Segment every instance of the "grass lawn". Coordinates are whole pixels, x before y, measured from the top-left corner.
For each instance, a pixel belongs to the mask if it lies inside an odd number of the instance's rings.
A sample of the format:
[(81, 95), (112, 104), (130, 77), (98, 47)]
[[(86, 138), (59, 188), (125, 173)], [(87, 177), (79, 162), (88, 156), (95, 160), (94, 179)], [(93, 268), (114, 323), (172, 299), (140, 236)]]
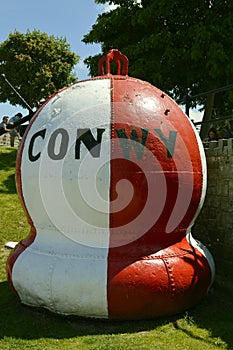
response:
[(210, 293), (196, 307), (181, 314), (168, 318), (161, 318), (152, 320), (132, 321), (115, 321), (84, 319), (76, 317), (62, 317), (43, 310), (23, 306), (11, 290), (6, 279), (5, 266), (9, 250), (3, 246), (8, 241), (17, 241), (27, 236), (29, 229), (27, 222), (16, 193), (14, 174), (17, 149), (0, 147), (0, 350), (25, 349), (33, 349), (40, 350), (44, 349), (85, 350), (167, 350), (196, 350), (233, 349), (233, 304), (232, 295), (215, 283)]

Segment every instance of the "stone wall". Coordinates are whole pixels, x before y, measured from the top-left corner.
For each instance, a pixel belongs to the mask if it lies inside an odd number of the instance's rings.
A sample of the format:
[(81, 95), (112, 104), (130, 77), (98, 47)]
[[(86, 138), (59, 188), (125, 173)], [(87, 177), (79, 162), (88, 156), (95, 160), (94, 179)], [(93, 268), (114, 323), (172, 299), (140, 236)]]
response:
[[(9, 147), (10, 147), (10, 134), (8, 133), (4, 133), (6, 134), (0, 135), (0, 146)], [(18, 147), (20, 140), (21, 139), (19, 135), (15, 137), (14, 147)]]
[(233, 204), (233, 139), (212, 141), (208, 144), (204, 145), (207, 163), (207, 191), (205, 201), (202, 209), (197, 219), (192, 231), (195, 238), (197, 238), (209, 248), (214, 258), (216, 265), (216, 279), (218, 283), (233, 290)]

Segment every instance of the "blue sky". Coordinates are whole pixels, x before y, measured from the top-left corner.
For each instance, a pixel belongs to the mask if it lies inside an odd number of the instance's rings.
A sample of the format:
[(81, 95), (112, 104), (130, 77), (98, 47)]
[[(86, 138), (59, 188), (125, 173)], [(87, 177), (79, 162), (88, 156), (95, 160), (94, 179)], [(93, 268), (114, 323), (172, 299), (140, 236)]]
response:
[[(24, 34), (28, 28), (31, 32), (35, 29), (60, 37), (65, 37), (67, 41), (71, 46), (72, 51), (81, 56), (80, 63), (74, 68), (79, 80), (88, 78), (88, 72), (86, 67), (83, 63), (83, 59), (90, 55), (94, 55), (100, 52), (100, 45), (87, 45), (82, 42), (83, 35), (88, 33), (93, 25), (96, 21), (98, 14), (105, 10), (105, 5), (96, 4), (93, 0), (67, 0), (61, 2), (57, 0), (7, 0), (1, 2), (0, 40), (1, 43), (8, 38), (10, 32), (17, 30)], [(0, 103), (0, 120), (3, 115), (13, 116), (17, 111), (27, 112), (20, 107), (16, 107), (9, 104)]]

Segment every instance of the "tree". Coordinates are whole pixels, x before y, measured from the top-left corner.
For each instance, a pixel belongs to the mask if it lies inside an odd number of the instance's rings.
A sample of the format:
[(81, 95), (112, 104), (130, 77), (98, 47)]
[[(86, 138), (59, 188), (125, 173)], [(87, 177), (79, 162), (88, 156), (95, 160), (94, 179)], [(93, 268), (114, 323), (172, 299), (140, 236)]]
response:
[[(233, 0), (197, 0), (193, 1), (181, 0), (143, 0), (139, 1), (129, 0), (95, 0), (96, 3), (108, 3), (118, 5), (115, 9), (98, 16), (97, 21), (92, 27), (89, 33), (84, 36), (83, 41), (87, 43), (101, 43), (103, 54), (112, 48), (117, 48), (130, 59), (129, 74), (133, 76), (147, 81), (167, 92), (177, 101), (182, 101), (186, 95), (194, 95), (233, 83), (233, 66), (232, 62), (233, 48), (233, 43), (231, 39), (233, 35)], [(191, 101), (191, 106), (204, 105), (205, 111), (205, 118), (211, 117), (214, 109), (216, 117), (232, 113), (233, 107), (233, 91), (222, 94), (210, 95)], [(88, 66), (91, 75), (95, 74), (99, 56), (85, 58), (85, 62)], [(203, 124), (207, 129), (209, 124)]]
[[(28, 30), (25, 35), (19, 32), (10, 33), (7, 40), (0, 44), (0, 74), (4, 74), (32, 108), (37, 106), (45, 99), (59, 89), (76, 81), (75, 74), (71, 72), (74, 66), (78, 61), (80, 57), (70, 51), (70, 47), (65, 38), (60, 38), (35, 30), (31, 32)], [(0, 86), (0, 102), (6, 102), (7, 100), (13, 105), (23, 105), (20, 99), (2, 79)]]

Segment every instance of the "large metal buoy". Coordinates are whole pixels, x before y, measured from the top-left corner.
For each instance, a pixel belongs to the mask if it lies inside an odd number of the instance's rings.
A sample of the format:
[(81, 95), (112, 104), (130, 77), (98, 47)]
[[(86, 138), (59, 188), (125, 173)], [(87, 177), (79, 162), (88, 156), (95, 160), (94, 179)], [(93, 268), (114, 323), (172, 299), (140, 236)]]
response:
[[(16, 177), (18, 193), (31, 227), (30, 235), (18, 244), (8, 258), (7, 273), (10, 284), (24, 304), (46, 308), (56, 313), (89, 317), (119, 319), (141, 319), (178, 313), (196, 304), (208, 291), (214, 276), (214, 262), (208, 250), (191, 236), (191, 227), (203, 204), (206, 188), (206, 168), (205, 157), (201, 141), (191, 122), (175, 102), (165, 93), (148, 83), (128, 76), (128, 59), (117, 50), (111, 50), (99, 62), (99, 76), (62, 89), (49, 99), (36, 113), (27, 129), (18, 152)], [(117, 64), (117, 75), (110, 74), (111, 61)]]

